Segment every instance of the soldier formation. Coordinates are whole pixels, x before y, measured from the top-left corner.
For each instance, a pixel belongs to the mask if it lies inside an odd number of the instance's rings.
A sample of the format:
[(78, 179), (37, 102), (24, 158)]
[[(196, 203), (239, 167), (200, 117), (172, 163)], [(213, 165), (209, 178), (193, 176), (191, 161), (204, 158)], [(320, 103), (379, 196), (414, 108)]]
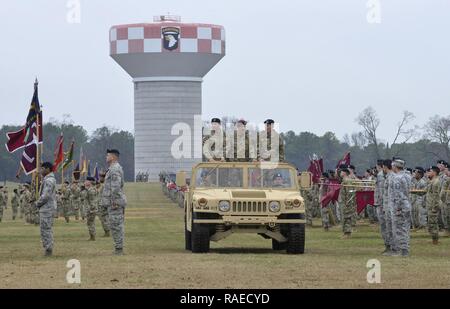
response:
[[(349, 239), (355, 230), (357, 220), (367, 216), (370, 223), (379, 225), (385, 248), (382, 254), (388, 256), (409, 256), (410, 231), (427, 228), (431, 236), (433, 244), (438, 244), (440, 235), (450, 236), (450, 179), (449, 164), (443, 160), (438, 160), (437, 165), (426, 169), (419, 167), (410, 170), (405, 167), (405, 161), (400, 158), (394, 158), (390, 160), (378, 160), (376, 167), (367, 170), (362, 180), (357, 179), (354, 166), (341, 165), (337, 170), (324, 173), (321, 182), (313, 185), (310, 190), (302, 190), (306, 205), (306, 224), (312, 226), (313, 217), (321, 217), (323, 227), (327, 232), (331, 226), (341, 223), (343, 232), (343, 239)], [(366, 190), (374, 190), (374, 205), (367, 206), (361, 214), (357, 215), (356, 198), (356, 191)], [(340, 189), (338, 201), (330, 203), (322, 208), (319, 201), (327, 194), (331, 180), (337, 181)]]
[[(109, 237), (111, 230), (114, 242), (115, 254), (119, 255), (123, 254), (124, 224), (124, 212), (126, 205), (126, 198), (123, 192), (124, 181), (122, 168), (118, 162), (120, 153), (117, 149), (107, 150), (107, 162), (109, 166), (108, 171), (99, 173), (99, 181), (92, 177), (87, 177), (83, 184), (74, 178), (71, 184), (67, 181), (62, 184), (58, 190), (53, 170), (53, 165), (48, 162), (43, 163), (41, 168), (42, 176), (39, 193), (39, 197), (36, 201), (35, 187), (33, 183), (20, 184), (15, 190), (11, 199), (12, 215), (13, 221), (17, 218), (24, 219), (26, 224), (40, 225), (41, 237), (46, 256), (51, 256), (53, 252), (53, 219), (63, 217), (68, 224), (72, 216), (77, 220), (86, 221), (87, 229), (90, 241), (95, 241), (96, 234), (95, 223), (95, 218), (98, 217), (104, 231), (104, 237)], [(8, 206), (8, 191), (6, 186), (0, 186), (0, 223), (3, 216), (3, 210)]]

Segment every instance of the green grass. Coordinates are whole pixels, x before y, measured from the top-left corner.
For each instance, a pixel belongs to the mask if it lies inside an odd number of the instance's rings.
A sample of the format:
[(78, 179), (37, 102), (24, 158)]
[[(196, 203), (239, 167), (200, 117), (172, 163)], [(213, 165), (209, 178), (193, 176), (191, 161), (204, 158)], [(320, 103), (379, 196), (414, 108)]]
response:
[[(0, 225), (0, 288), (198, 288), (370, 288), (381, 288), (392, 287), (401, 288), (450, 287), (450, 238), (443, 238), (440, 246), (432, 246), (430, 238), (426, 232), (412, 232), (411, 249), (411, 258), (384, 257), (379, 254), (384, 249), (377, 228), (365, 224), (358, 226), (353, 238), (349, 240), (340, 240), (341, 230), (337, 227), (326, 233), (319, 227), (307, 228), (306, 254), (293, 256), (271, 251), (271, 242), (256, 235), (234, 235), (220, 242), (211, 244), (211, 254), (193, 254), (184, 250), (184, 236), (183, 211), (163, 195), (158, 184), (127, 184), (126, 189), (129, 205), (126, 214), (125, 256), (112, 256), (113, 247), (111, 238), (104, 238), (100, 224), (97, 220), (98, 237), (96, 242), (88, 242), (87, 228), (84, 222), (73, 220), (67, 225), (62, 218), (57, 220), (54, 227), (55, 245), (53, 258), (45, 258), (41, 247), (38, 227), (11, 220), (11, 207), (5, 211), (4, 220)], [(371, 285), (366, 282), (366, 263), (372, 257), (381, 261), (381, 284)], [(74, 258), (81, 261), (81, 285), (70, 285), (66, 283), (67, 261)], [(315, 220), (315, 225), (319, 226), (320, 222)]]

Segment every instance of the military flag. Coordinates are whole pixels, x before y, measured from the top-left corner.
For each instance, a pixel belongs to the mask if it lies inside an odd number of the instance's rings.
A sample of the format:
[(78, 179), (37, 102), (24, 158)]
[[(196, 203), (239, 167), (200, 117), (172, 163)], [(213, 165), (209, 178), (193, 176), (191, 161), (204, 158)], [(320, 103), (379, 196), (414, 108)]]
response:
[(26, 175), (29, 175), (37, 171), (38, 167), (37, 166), (37, 145), (36, 143), (32, 143), (25, 147), (25, 148), (23, 152), (20, 164), (22, 168)]
[(367, 205), (374, 205), (374, 191), (357, 191), (356, 194), (356, 198), (355, 196), (357, 207), (357, 213), (359, 214), (364, 210)]
[(80, 163), (77, 163), (77, 164), (74, 169), (73, 173), (73, 177), (75, 181), (76, 180), (78, 181), (80, 178)]
[(99, 176), (98, 165), (97, 162), (94, 168), (94, 173), (93, 171), (94, 176), (93, 176), (98, 183), (99, 179)]
[(88, 163), (86, 158), (84, 158), (84, 160), (82, 162), (80, 174), (82, 175), (86, 175), (88, 171), (87, 165)]
[(55, 172), (57, 171), (60, 164), (63, 163), (64, 159), (63, 142), (64, 140), (62, 132), (58, 139), (56, 143), (54, 155), (54, 159), (53, 172)]
[[(34, 85), (34, 91), (28, 114), (26, 120), (25, 126), (19, 130), (15, 132), (7, 132), (7, 140), (6, 147), (8, 152), (12, 153), (31, 144), (38, 142), (38, 143), (42, 143), (43, 139), (42, 128), (42, 110), (41, 112), (38, 96), (38, 83), (36, 78)], [(27, 151), (30, 153), (32, 151), (31, 148)]]
[(340, 191), (340, 185), (338, 180), (334, 179), (329, 179), (326, 184), (327, 186), (327, 192), (322, 198), (320, 201), (322, 208), (326, 207), (330, 202), (335, 202), (338, 200)]
[(87, 168), (87, 177), (92, 177), (91, 170), (91, 164), (89, 160)]
[(350, 153), (351, 152), (347, 152), (344, 156), (343, 159), (340, 160), (337, 164), (336, 169), (340, 168), (339, 167), (339, 166), (344, 165), (348, 165), (346, 166), (350, 165), (351, 160)]
[(322, 158), (318, 159), (319, 158), (315, 155), (314, 154), (313, 159), (310, 160), (310, 165), (308, 169), (308, 173), (309, 171), (312, 175), (312, 179), (313, 183), (319, 183), (321, 177), (323, 172), (323, 160)]
[(64, 154), (65, 156), (65, 158), (63, 163), (62, 168), (65, 169), (71, 164), (73, 163), (74, 145), (74, 141), (72, 141), (70, 146), (69, 151)]

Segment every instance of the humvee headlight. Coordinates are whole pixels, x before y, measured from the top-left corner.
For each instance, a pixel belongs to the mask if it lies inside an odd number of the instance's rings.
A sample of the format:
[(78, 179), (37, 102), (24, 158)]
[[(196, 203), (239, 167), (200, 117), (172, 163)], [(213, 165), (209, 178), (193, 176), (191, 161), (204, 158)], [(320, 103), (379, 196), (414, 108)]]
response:
[(280, 210), (280, 206), (279, 202), (275, 201), (273, 201), (269, 203), (269, 210), (272, 212), (279, 212)]
[(220, 201), (218, 206), (220, 211), (224, 212), (228, 212), (230, 209), (230, 202), (228, 201)]
[(290, 200), (286, 200), (285, 203), (286, 206), (291, 206), (292, 205), (292, 201)]
[(294, 207), (298, 207), (302, 204), (301, 203), (300, 199), (294, 199), (293, 202), (292, 201)]
[(198, 201), (199, 206), (204, 207), (207, 205), (207, 201), (206, 198), (200, 198)]

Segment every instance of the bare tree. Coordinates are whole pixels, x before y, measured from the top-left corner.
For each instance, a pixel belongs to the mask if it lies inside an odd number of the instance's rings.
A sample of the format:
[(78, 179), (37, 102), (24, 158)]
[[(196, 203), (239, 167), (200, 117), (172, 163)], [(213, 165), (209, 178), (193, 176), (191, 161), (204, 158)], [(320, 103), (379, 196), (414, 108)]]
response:
[(425, 126), (425, 136), (431, 140), (439, 143), (442, 147), (445, 153), (447, 160), (450, 160), (450, 116), (445, 117), (436, 115), (431, 118)]
[(353, 146), (355, 146), (362, 149), (365, 145), (366, 147), (367, 142), (366, 138), (363, 132), (356, 132), (351, 134), (351, 139)]
[(357, 118), (356, 121), (363, 129), (364, 136), (369, 144), (373, 144), (375, 148), (376, 156), (378, 158), (380, 158), (378, 143), (377, 134), (377, 130), (380, 124), (380, 120), (376, 112), (373, 108), (369, 106), (362, 111)]
[(406, 143), (407, 142), (414, 136), (417, 131), (418, 126), (415, 126), (411, 128), (407, 128), (408, 124), (409, 124), (415, 119), (415, 115), (412, 113), (408, 111), (404, 111), (403, 114), (402, 120), (398, 123), (396, 135), (392, 143), (390, 144), (392, 145), (396, 144), (399, 138), (403, 136), (403, 140), (402, 143)]

